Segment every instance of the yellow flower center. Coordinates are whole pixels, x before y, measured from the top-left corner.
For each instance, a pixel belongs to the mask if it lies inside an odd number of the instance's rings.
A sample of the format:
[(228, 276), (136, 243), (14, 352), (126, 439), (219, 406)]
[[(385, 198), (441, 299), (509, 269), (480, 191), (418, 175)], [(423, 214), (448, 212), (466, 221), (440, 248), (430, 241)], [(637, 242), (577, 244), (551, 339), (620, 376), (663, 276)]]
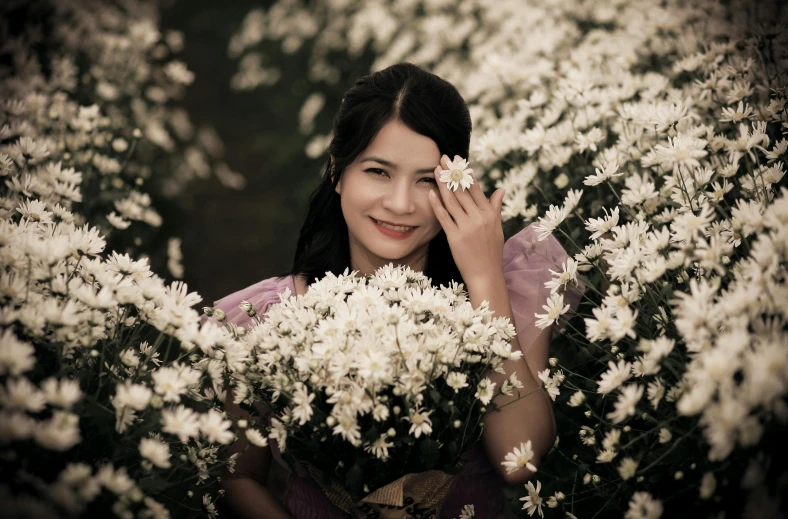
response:
[(463, 170), (459, 169), (454, 169), (452, 170), (451, 171), (451, 176), (452, 180), (457, 181), (461, 180), (464, 176)]

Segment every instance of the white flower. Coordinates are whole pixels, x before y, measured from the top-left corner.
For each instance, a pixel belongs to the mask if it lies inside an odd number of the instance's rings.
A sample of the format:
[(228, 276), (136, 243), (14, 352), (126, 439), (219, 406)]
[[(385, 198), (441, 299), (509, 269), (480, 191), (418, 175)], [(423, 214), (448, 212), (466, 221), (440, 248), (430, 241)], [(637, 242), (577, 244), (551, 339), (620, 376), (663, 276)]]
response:
[(609, 370), (602, 374), (599, 382), (598, 383), (598, 392), (601, 394), (606, 394), (614, 390), (630, 378), (632, 365), (624, 360), (620, 360), (617, 364), (612, 361), (608, 361)]
[(475, 509), (473, 504), (466, 504), (463, 508), (458, 519), (475, 519)]
[(44, 394), (26, 378), (7, 379), (5, 387), (0, 386), (0, 402), (5, 408), (12, 409), (26, 410), (30, 412), (39, 412), (46, 406), (46, 400)]
[(618, 453), (615, 449), (611, 448), (606, 448), (599, 452), (596, 458), (597, 463), (607, 463), (612, 461), (616, 457)]
[(520, 501), (524, 501), (522, 509), (528, 511), (529, 516), (532, 516), (537, 511), (542, 519), (544, 516), (542, 509), (542, 499), (539, 495), (541, 488), (541, 482), (537, 480), (536, 488), (530, 481), (525, 484), (526, 489), (528, 492), (527, 496), (519, 498)]
[(682, 166), (697, 167), (701, 165), (698, 159), (705, 157), (708, 153), (705, 149), (707, 142), (706, 140), (696, 138), (688, 134), (680, 133), (674, 137), (668, 137), (668, 145), (657, 144), (654, 147), (655, 152), (661, 157), (663, 165), (675, 168)]
[(171, 467), (170, 459), (171, 455), (169, 447), (158, 439), (154, 438), (142, 438), (139, 445), (140, 455), (149, 460), (156, 467), (164, 469)]
[(0, 333), (0, 375), (8, 374), (13, 376), (17, 376), (31, 369), (36, 363), (34, 347), (30, 344), (19, 340), (14, 333), (12, 327), (8, 327)]
[(333, 435), (340, 434), (343, 438), (354, 446), (358, 447), (361, 443), (361, 437), (360, 428), (357, 421), (356, 414), (352, 409), (344, 408), (336, 418), (337, 422), (333, 429)]
[(661, 502), (652, 498), (651, 493), (640, 491), (634, 493), (629, 503), (628, 509), (625, 515), (625, 519), (657, 519), (662, 515), (663, 509)]
[(218, 516), (218, 512), (214, 503), (211, 499), (210, 494), (205, 493), (202, 498), (202, 502), (208, 516), (214, 518)]
[(229, 444), (234, 438), (234, 433), (228, 429), (232, 426), (231, 420), (226, 420), (220, 412), (214, 409), (210, 409), (200, 416), (199, 427), (202, 434), (212, 443)]
[(564, 305), (564, 295), (556, 292), (551, 294), (547, 304), (541, 307), (548, 313), (542, 314), (533, 314), (538, 319), (535, 324), (539, 329), (543, 329), (557, 321), (559, 317), (568, 311), (572, 307), (568, 304)]
[(111, 463), (100, 468), (97, 472), (96, 476), (103, 486), (114, 493), (120, 496), (130, 493), (136, 486), (134, 482), (128, 475), (125, 467), (120, 467), (116, 471)]
[(55, 411), (52, 416), (48, 421), (39, 422), (33, 430), (33, 436), (37, 443), (46, 448), (51, 450), (62, 451), (66, 451), (81, 441), (79, 426), (79, 417), (75, 414), (63, 411)]
[(581, 405), (585, 400), (585, 395), (582, 391), (578, 390), (573, 393), (570, 398), (568, 404), (572, 407), (577, 407)]
[(562, 271), (558, 272), (548, 269), (554, 278), (549, 281), (544, 283), (544, 286), (551, 289), (551, 293), (556, 292), (560, 287), (564, 287), (571, 281), (577, 282), (577, 271), (578, 263), (572, 258), (568, 258), (566, 262), (562, 262)]
[(550, 377), (550, 371), (548, 367), (545, 370), (538, 372), (538, 376), (542, 381), (545, 390), (553, 401), (555, 401), (557, 396), (560, 395), (560, 391), (559, 387), (560, 383), (563, 379), (563, 374), (561, 370), (558, 370), (553, 377)]
[(477, 386), (477, 390), (474, 396), (480, 400), (483, 405), (488, 405), (494, 395), (494, 388), (496, 384), (492, 382), (489, 378), (485, 377), (485, 378), (481, 380)]
[(719, 120), (721, 122), (731, 122), (738, 123), (745, 119), (751, 118), (753, 113), (753, 109), (749, 104), (745, 104), (743, 101), (739, 101), (737, 108), (725, 107), (722, 108), (722, 115)]
[(621, 392), (614, 406), (614, 410), (606, 415), (614, 423), (621, 423), (627, 417), (635, 414), (637, 403), (643, 395), (644, 389), (641, 385), (635, 384), (630, 384), (621, 389)]
[(133, 384), (128, 378), (123, 384), (116, 385), (116, 393), (112, 399), (112, 403), (116, 410), (121, 410), (125, 407), (129, 407), (138, 411), (144, 410), (148, 406), (153, 392), (148, 387), (138, 384)]
[(539, 218), (539, 223), (534, 225), (534, 229), (538, 234), (537, 241), (542, 241), (551, 235), (556, 228), (565, 220), (568, 213), (567, 212), (566, 208), (556, 206), (551, 204), (545, 216)]
[(609, 231), (618, 224), (619, 216), (619, 208), (615, 207), (609, 214), (607, 208), (602, 208), (607, 216), (600, 218), (590, 218), (584, 223), (587, 230), (592, 231), (592, 235), (588, 238), (595, 240)]
[(421, 434), (430, 435), (432, 432), (432, 423), (429, 416), (433, 411), (431, 410), (426, 412), (417, 407), (416, 409), (409, 409), (409, 416), (401, 419), (411, 422), (411, 426), (408, 433), (418, 438), (419, 438)]
[(452, 388), (456, 394), (460, 388), (468, 387), (467, 380), (467, 375), (464, 373), (454, 372), (450, 372), (446, 378), (446, 382), (448, 386)]
[(623, 480), (627, 480), (631, 478), (635, 475), (638, 466), (638, 462), (629, 457), (625, 457), (620, 463), (618, 467), (618, 471), (620, 475)]
[(42, 382), (41, 389), (47, 402), (51, 405), (57, 406), (66, 409), (70, 408), (81, 399), (82, 395), (78, 381), (65, 379), (58, 380), (54, 378), (48, 378)]
[(583, 189), (570, 189), (567, 194), (565, 198), (562, 206), (567, 215), (570, 213), (577, 207), (579, 203), (583, 193)]
[(505, 461), (501, 462), (501, 463), (506, 469), (508, 475), (524, 467), (536, 473), (537, 469), (531, 462), (535, 454), (532, 449), (531, 439), (526, 442), (521, 442), (519, 448), (516, 447), (505, 455)]
[(181, 405), (175, 408), (169, 408), (162, 410), (162, 431), (178, 436), (181, 442), (187, 442), (189, 438), (196, 437), (200, 434), (199, 416), (193, 410)]
[(648, 384), (647, 389), (647, 396), (649, 401), (652, 405), (654, 409), (657, 409), (659, 403), (663, 397), (665, 393), (665, 386), (660, 378), (656, 378), (656, 379)]
[(447, 184), (448, 189), (455, 191), (460, 187), (464, 190), (469, 189), (475, 180), (471, 174), (473, 170), (467, 167), (469, 162), (458, 155), (455, 155), (453, 160), (449, 161), (447, 165), (448, 169), (440, 171), (440, 176), (439, 180)]
[(617, 173), (619, 166), (617, 163), (610, 163), (603, 169), (595, 168), (595, 175), (591, 175), (585, 178), (583, 182), (584, 185), (595, 186), (612, 178), (620, 176), (625, 172)]
[(363, 447), (366, 452), (372, 452), (376, 458), (383, 460), (388, 459), (389, 455), (388, 448), (392, 447), (393, 443), (387, 441), (387, 434), (384, 433), (377, 438), (372, 444), (368, 444)]
[(703, 475), (699, 489), (699, 494), (702, 499), (707, 500), (713, 496), (716, 489), (717, 483), (715, 476), (712, 472), (708, 472)]
[(153, 372), (151, 376), (154, 382), (154, 389), (158, 394), (162, 396), (165, 402), (179, 402), (181, 397), (187, 390), (189, 386), (194, 382), (190, 374), (191, 368), (175, 365), (160, 368)]
[(266, 437), (256, 429), (248, 428), (245, 432), (246, 437), (249, 442), (253, 445), (259, 447), (264, 447), (268, 446), (268, 441)]

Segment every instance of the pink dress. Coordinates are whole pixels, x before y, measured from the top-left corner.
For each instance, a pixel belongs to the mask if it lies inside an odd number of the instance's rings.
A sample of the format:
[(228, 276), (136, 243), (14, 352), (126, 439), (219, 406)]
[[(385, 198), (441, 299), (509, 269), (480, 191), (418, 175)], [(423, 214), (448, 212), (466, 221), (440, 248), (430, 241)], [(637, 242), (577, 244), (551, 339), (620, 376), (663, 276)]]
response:
[[(551, 291), (543, 285), (552, 278), (549, 269), (559, 272), (568, 255), (558, 241), (552, 236), (541, 242), (536, 239), (537, 234), (533, 223), (506, 241), (503, 253), (503, 271), (509, 293), (518, 339), (524, 353), (532, 344), (527, 340), (536, 336), (540, 331), (535, 325), (534, 313), (545, 313), (542, 308)], [(506, 508), (502, 488), (506, 484), (498, 475), (488, 459), (480, 442), (470, 449), (470, 458), (449, 494), (440, 514), (440, 519), (456, 519), (465, 504), (473, 504), (478, 518), (516, 518), (515, 514)], [(273, 457), (288, 470), (287, 488), (283, 502), (295, 519), (347, 519), (351, 516), (335, 506), (325, 495), (317, 483), (299, 466), (294, 475), (282, 458), (275, 441), (270, 443)], [(262, 317), (271, 305), (279, 302), (278, 294), (289, 288), (292, 294), (297, 294), (292, 276), (268, 278), (216, 301), (213, 305), (225, 311), (228, 321), (247, 327), (252, 319), (238, 307), (242, 300), (248, 300)], [(564, 303), (572, 305), (567, 316), (576, 310), (585, 287), (581, 284), (580, 289), (571, 287), (564, 294)], [(552, 338), (556, 337), (566, 324), (566, 320), (560, 320), (552, 327)]]

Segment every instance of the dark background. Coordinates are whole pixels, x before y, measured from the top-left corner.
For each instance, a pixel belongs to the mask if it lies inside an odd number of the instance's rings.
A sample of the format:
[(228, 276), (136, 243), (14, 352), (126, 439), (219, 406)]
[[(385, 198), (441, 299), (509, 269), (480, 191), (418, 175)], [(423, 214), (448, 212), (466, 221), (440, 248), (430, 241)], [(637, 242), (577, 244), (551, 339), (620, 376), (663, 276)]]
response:
[[(217, 2), (209, 0), (178, 0), (162, 8), (161, 30), (176, 29), (184, 33), (185, 47), (179, 56), (196, 75), (181, 103), (189, 113), (195, 126), (212, 125), (223, 140), (227, 150), (225, 159), (231, 168), (247, 177), (247, 186), (239, 192), (225, 187), (214, 179), (193, 183), (179, 204), (184, 209), (160, 208), (165, 220), (161, 231), (163, 236), (180, 236), (182, 240), (184, 279), (190, 289), (203, 295), (202, 306), (263, 279), (280, 274), (291, 267), (299, 230), (306, 213), (309, 194), (317, 186), (321, 166), (326, 158), (309, 159), (303, 151), (309, 139), (298, 132), (298, 114), (303, 102), (313, 89), (306, 80), (307, 61), (306, 48), (293, 55), (284, 56), (276, 43), (270, 43), (272, 55), (282, 56), (275, 61), (283, 73), (276, 85), (259, 87), (252, 91), (237, 92), (230, 89), (230, 80), (237, 68), (237, 62), (227, 57), (228, 43), (248, 12), (255, 7), (265, 8), (273, 2), (240, 0)], [(333, 115), (341, 101), (341, 94), (336, 100), (329, 98), (316, 119), (316, 133), (328, 133)], [(345, 84), (336, 86), (344, 92)]]

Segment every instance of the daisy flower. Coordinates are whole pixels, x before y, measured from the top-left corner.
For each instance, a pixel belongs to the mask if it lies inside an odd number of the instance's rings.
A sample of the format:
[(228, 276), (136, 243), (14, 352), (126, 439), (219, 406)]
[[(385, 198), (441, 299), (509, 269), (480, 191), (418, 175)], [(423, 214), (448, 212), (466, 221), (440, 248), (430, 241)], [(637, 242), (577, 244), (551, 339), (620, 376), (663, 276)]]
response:
[(387, 434), (384, 433), (377, 438), (372, 444), (368, 444), (363, 447), (366, 452), (372, 452), (376, 458), (385, 460), (385, 459), (389, 458), (389, 453), (388, 448), (393, 447), (393, 443), (387, 441)]
[(494, 388), (496, 384), (492, 382), (489, 378), (485, 378), (479, 382), (477, 387), (477, 391), (474, 396), (480, 400), (483, 405), (487, 405), (491, 400), (493, 396), (494, 392)]
[(548, 312), (545, 314), (533, 314), (538, 319), (536, 325), (539, 329), (543, 329), (557, 321), (559, 317), (570, 309), (570, 305), (568, 304), (564, 305), (563, 294), (555, 293), (552, 294), (546, 304), (541, 307)]
[(621, 423), (626, 417), (634, 415), (636, 410), (636, 405), (643, 395), (644, 390), (643, 386), (635, 384), (630, 384), (621, 389), (621, 393), (614, 405), (614, 410), (606, 415), (613, 423)]
[(508, 475), (524, 467), (525, 467), (534, 472), (538, 470), (531, 462), (534, 456), (531, 440), (526, 441), (528, 442), (521, 442), (519, 448), (515, 447), (512, 451), (506, 454), (505, 459), (506, 460), (500, 463), (506, 468)]
[(577, 271), (578, 263), (572, 258), (568, 258), (568, 261), (562, 263), (562, 271), (558, 272), (548, 269), (548, 270), (553, 276), (552, 280), (544, 283), (544, 286), (551, 289), (551, 293), (556, 292), (560, 287), (564, 286), (570, 281), (577, 281)]
[(139, 448), (140, 454), (145, 458), (146, 458), (155, 466), (163, 469), (170, 468), (171, 464), (170, 460), (171, 454), (168, 445), (155, 438), (144, 438), (140, 440)]
[(519, 499), (524, 502), (522, 509), (528, 511), (529, 516), (533, 515), (537, 511), (542, 519), (544, 516), (542, 509), (542, 499), (539, 495), (541, 488), (541, 482), (537, 481), (536, 487), (529, 481), (525, 486), (528, 491), (528, 495)]
[(432, 423), (428, 416), (433, 412), (431, 410), (425, 412), (418, 409), (409, 409), (410, 417), (403, 417), (403, 420), (409, 421), (411, 425), (409, 432), (411, 434), (417, 438), (419, 438), (421, 434), (429, 435), (432, 431)]
[(551, 204), (545, 216), (539, 218), (539, 222), (534, 226), (534, 230), (539, 234), (537, 240), (541, 241), (549, 237), (558, 226), (566, 219), (567, 213), (566, 208), (556, 206)]
[(459, 155), (455, 155), (453, 160), (448, 162), (448, 170), (440, 170), (440, 181), (446, 183), (450, 190), (455, 191), (460, 187), (464, 190), (469, 189), (474, 181), (472, 174), (473, 170), (469, 168), (467, 160), (463, 159)]
[(662, 515), (663, 507), (660, 501), (654, 499), (650, 493), (642, 491), (634, 493), (629, 503), (627, 512), (624, 514), (625, 519), (657, 519)]

